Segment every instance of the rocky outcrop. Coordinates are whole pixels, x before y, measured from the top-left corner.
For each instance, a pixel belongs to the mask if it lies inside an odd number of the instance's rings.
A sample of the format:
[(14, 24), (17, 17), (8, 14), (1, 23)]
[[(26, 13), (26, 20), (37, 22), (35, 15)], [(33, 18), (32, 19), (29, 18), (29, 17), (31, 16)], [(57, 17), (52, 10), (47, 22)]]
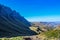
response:
[(19, 36), (32, 35), (37, 34), (35, 32), (29, 29), (29, 26), (31, 26), (29, 22), (17, 12), (14, 10), (12, 10), (8, 7), (1, 5), (0, 6), (0, 34), (1, 36), (0, 37), (6, 37), (11, 36), (9, 37), (14, 36)]

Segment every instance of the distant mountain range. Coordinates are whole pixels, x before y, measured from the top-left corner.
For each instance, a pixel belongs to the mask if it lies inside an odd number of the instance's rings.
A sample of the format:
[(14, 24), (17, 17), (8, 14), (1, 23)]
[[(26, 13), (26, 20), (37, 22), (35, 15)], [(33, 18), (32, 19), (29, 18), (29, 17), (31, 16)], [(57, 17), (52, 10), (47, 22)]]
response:
[(55, 27), (59, 25), (60, 25), (60, 22), (30, 22), (38, 26), (42, 25), (51, 26)]
[(32, 35), (37, 34), (35, 32), (29, 29), (29, 26), (31, 26), (30, 22), (29, 22), (17, 12), (15, 10), (11, 10), (10, 8), (0, 4), (0, 37), (4, 37), (13, 36), (19, 36)]
[(41, 24), (48, 25), (60, 25), (60, 22), (40, 22)]

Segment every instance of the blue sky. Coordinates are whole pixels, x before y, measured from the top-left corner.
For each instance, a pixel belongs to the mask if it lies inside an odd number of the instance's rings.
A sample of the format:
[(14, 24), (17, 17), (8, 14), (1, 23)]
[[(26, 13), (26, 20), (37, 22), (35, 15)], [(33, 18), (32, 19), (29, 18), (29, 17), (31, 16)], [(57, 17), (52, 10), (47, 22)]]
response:
[(0, 4), (2, 4), (9, 7), (14, 10), (15, 10), (20, 13), (20, 15), (24, 16), (28, 21), (51, 21), (49, 22), (54, 21), (60, 21), (60, 0), (0, 0)]

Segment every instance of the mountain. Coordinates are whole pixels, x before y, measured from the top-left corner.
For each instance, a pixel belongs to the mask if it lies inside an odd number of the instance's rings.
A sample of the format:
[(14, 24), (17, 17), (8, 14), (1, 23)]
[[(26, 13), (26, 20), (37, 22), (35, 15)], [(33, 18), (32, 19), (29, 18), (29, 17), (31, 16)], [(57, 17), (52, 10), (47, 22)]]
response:
[(30, 22), (32, 23), (32, 27), (29, 28), (33, 28), (33, 26), (35, 30), (38, 28), (43, 31), (47, 31), (52, 30), (57, 27), (60, 26), (60, 22)]
[(40, 22), (41, 24), (51, 26), (55, 27), (59, 25), (60, 25), (60, 22)]
[(36, 25), (37, 26), (46, 25), (47, 26), (51, 26), (55, 27), (59, 25), (60, 25), (60, 22), (31, 22), (31, 23)]
[(11, 10), (10, 8), (0, 4), (0, 37), (6, 37), (10, 36), (8, 37), (15, 36), (22, 36), (31, 35), (35, 35), (36, 33), (28, 28), (31, 26), (30, 22), (29, 22), (17, 12), (15, 10)]

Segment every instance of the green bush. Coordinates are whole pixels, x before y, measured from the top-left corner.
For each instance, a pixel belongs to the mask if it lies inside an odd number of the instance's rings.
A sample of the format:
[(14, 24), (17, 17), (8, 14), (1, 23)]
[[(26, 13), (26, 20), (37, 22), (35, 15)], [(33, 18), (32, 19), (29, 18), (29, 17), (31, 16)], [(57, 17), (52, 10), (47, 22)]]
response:
[(44, 33), (48, 38), (53, 38), (51, 37), (56, 38), (60, 38), (60, 30), (51, 30), (49, 31), (48, 31)]
[(11, 38), (0, 38), (0, 40), (23, 40), (23, 37), (13, 37)]

